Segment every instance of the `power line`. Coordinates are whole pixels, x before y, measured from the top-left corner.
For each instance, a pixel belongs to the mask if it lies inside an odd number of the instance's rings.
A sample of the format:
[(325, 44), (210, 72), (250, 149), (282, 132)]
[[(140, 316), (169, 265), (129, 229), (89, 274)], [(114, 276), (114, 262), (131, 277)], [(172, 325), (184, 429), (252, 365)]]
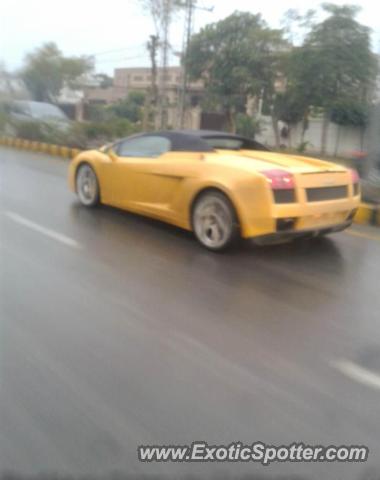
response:
[(121, 48), (110, 50), (94, 53), (93, 53), (89, 55), (94, 57), (97, 56), (107, 55), (113, 53), (117, 53), (125, 51), (134, 50), (139, 49), (144, 47), (144, 45), (140, 44), (141, 45), (136, 45), (134, 46)]
[(117, 59), (110, 59), (98, 61), (96, 61), (97, 66), (98, 65), (106, 63), (110, 63), (117, 62), (133, 60), (143, 58), (145, 59), (148, 58), (148, 55), (144, 53), (145, 54), (138, 55), (131, 57), (121, 57)]

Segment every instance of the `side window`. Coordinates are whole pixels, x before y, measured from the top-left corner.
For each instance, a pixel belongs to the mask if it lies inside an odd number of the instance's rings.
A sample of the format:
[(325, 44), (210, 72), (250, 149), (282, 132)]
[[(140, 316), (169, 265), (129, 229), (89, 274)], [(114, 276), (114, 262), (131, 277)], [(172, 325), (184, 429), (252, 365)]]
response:
[(167, 138), (159, 136), (144, 136), (142, 137), (134, 138), (120, 142), (116, 149), (119, 156), (126, 157), (156, 157), (170, 150), (171, 146), (170, 142)]
[(27, 115), (31, 115), (30, 114), (28, 107), (25, 105), (21, 105), (16, 103), (12, 103), (11, 105), (10, 103), (10, 109), (12, 113)]

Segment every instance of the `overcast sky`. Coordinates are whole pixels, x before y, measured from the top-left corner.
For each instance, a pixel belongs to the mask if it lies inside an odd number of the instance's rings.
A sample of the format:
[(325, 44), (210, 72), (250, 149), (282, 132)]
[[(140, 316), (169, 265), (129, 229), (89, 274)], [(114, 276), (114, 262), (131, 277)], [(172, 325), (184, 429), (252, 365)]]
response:
[[(54, 41), (66, 55), (96, 54), (96, 70), (112, 73), (114, 67), (150, 65), (144, 46), (149, 35), (155, 32), (149, 16), (143, 13), (137, 0), (107, 0), (103, 1), (75, 0), (66, 0), (59, 2), (51, 0), (1, 0), (0, 9), (0, 61), (5, 63), (8, 70), (15, 70), (21, 66), (25, 54), (47, 41)], [(316, 2), (309, 0), (291, 0), (287, 2), (275, 0), (267, 0), (263, 2), (257, 2), (253, 0), (199, 0), (199, 4), (207, 7), (215, 6), (212, 13), (197, 10), (195, 21), (195, 31), (205, 24), (218, 20), (230, 14), (235, 10), (248, 11), (255, 13), (260, 12), (271, 26), (278, 27), (284, 11), (290, 8), (298, 8), (302, 10), (315, 7)], [(374, 46), (378, 52), (380, 25), (377, 2), (373, 0), (358, 0), (357, 2), (333, 1), (338, 4), (355, 3), (363, 8), (358, 20), (374, 29)], [(175, 48), (179, 49), (182, 43), (183, 19), (177, 18), (171, 31), (171, 42)]]

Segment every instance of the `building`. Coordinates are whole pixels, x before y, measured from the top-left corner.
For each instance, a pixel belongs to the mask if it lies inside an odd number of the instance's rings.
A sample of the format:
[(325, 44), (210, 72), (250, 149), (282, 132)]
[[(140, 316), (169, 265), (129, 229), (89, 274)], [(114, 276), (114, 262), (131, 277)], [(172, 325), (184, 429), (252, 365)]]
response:
[(13, 74), (0, 70), (0, 102), (3, 102), (11, 100), (30, 100), (31, 96), (24, 83), (19, 77)]
[[(88, 104), (111, 104), (123, 99), (131, 92), (137, 91), (146, 93), (151, 90), (152, 80), (152, 73), (150, 68), (146, 67), (138, 67), (134, 68), (118, 68), (114, 70), (114, 74), (113, 85), (104, 89), (98, 85), (86, 86), (84, 90), (84, 102)], [(174, 66), (166, 68), (166, 78), (163, 80), (163, 69), (158, 67), (157, 81), (158, 91), (165, 79), (165, 91), (168, 114), (167, 123), (169, 127), (175, 127), (179, 125), (181, 111), (180, 110), (180, 102), (183, 83), (183, 69), (179, 66)], [(198, 128), (200, 123), (200, 109), (199, 105), (204, 91), (203, 81), (200, 81), (187, 83), (187, 101), (188, 105), (185, 112), (184, 121), (186, 128)]]

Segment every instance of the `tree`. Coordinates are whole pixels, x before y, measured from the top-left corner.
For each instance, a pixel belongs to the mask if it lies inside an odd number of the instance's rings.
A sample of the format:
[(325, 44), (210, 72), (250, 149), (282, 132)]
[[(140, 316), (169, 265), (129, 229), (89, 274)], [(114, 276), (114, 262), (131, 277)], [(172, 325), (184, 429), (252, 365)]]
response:
[(203, 79), (205, 85), (207, 100), (217, 105), (226, 115), (230, 131), (236, 131), (235, 118), (236, 113), (243, 110), (249, 96), (258, 96), (263, 95), (268, 98), (272, 98), (274, 91), (274, 81), (279, 68), (279, 62), (286, 46), (282, 38), (281, 31), (270, 29), (259, 15), (255, 15), (248, 13), (236, 12), (223, 20), (206, 26), (197, 34), (192, 37), (185, 60), (190, 78), (195, 79)]
[(334, 155), (337, 156), (339, 146), (341, 126), (351, 126), (361, 128), (361, 148), (363, 148), (364, 127), (368, 124), (369, 111), (369, 107), (370, 106), (351, 98), (343, 99), (336, 102), (331, 106), (330, 115), (331, 121), (338, 125)]
[[(161, 49), (161, 61), (162, 73), (159, 78), (159, 92), (160, 94), (158, 98), (158, 123), (161, 128), (165, 128), (167, 121), (167, 107), (166, 94), (167, 72), (170, 46), (169, 39), (170, 28), (174, 15), (179, 9), (183, 8), (183, 3), (179, 0), (139, 0), (144, 10), (150, 14), (154, 24), (156, 33), (155, 37), (157, 44)], [(151, 43), (153, 40), (151, 35), (151, 37)]]
[(355, 17), (359, 11), (359, 7), (347, 5), (340, 6), (332, 4), (323, 4), (323, 9), (329, 16), (323, 21), (314, 25), (305, 40), (304, 44), (298, 53), (303, 62), (298, 62), (298, 85), (306, 90), (310, 102), (315, 106), (322, 107), (324, 112), (321, 139), (321, 154), (325, 153), (326, 149), (329, 121), (330, 123), (332, 105), (336, 102), (346, 98), (353, 98), (360, 102), (366, 102), (376, 73), (374, 57), (370, 48), (370, 30), (356, 21)]
[(118, 117), (127, 119), (134, 123), (140, 122), (142, 119), (144, 103), (145, 103), (145, 94), (142, 92), (135, 91), (129, 93), (126, 99), (122, 100), (115, 104), (109, 107), (109, 111)]
[(108, 75), (104, 73), (99, 73), (94, 75), (94, 76), (100, 83), (100, 88), (104, 88), (105, 89), (111, 87), (113, 84), (113, 78)]
[(277, 92), (273, 101), (272, 116), (273, 117), (286, 123), (288, 127), (288, 142), (290, 147), (292, 139), (291, 135), (293, 127), (302, 121), (302, 130), (300, 144), (304, 144), (304, 137), (309, 125), (309, 116), (311, 109), (315, 102), (319, 103), (322, 96), (320, 92), (320, 84), (316, 74), (318, 70), (318, 65), (319, 59), (313, 55), (310, 55), (308, 50), (302, 47), (293, 47), (286, 55), (283, 59), (282, 64), (283, 72), (286, 79), (286, 88), (284, 92)]
[(312, 26), (315, 19), (316, 13), (315, 9), (309, 9), (304, 13), (299, 12), (297, 9), (291, 8), (286, 11), (281, 20), (281, 24), (285, 35), (289, 42), (294, 45), (298, 45), (302, 44), (306, 34), (310, 31), (310, 27)]
[(93, 66), (92, 61), (87, 57), (64, 57), (58, 48), (55, 43), (50, 42), (45, 44), (26, 56), (25, 64), (21, 72), (21, 76), (31, 94), (36, 101), (56, 102), (60, 92), (65, 84), (73, 88), (77, 87), (79, 78), (84, 74), (92, 70)]
[[(291, 87), (283, 93), (277, 93), (274, 101), (273, 108), (275, 118), (287, 124), (287, 132), (288, 144), (291, 149), (292, 146), (292, 128), (302, 121), (304, 122), (308, 112), (308, 108), (307, 104), (297, 90)], [(305, 123), (303, 127), (306, 127)]]

